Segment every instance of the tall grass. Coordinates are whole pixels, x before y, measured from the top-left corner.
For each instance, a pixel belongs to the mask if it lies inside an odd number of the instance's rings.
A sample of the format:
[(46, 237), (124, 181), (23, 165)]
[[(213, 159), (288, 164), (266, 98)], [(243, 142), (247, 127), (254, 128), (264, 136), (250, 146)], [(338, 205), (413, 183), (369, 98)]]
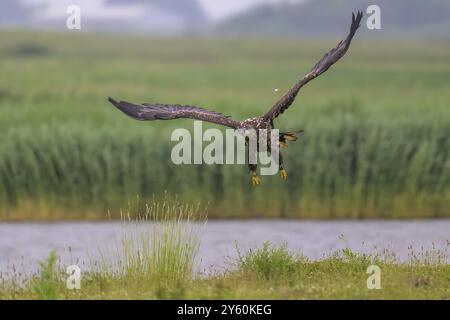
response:
[(191, 280), (197, 265), (197, 255), (200, 243), (202, 228), (207, 219), (205, 211), (200, 210), (200, 206), (194, 206), (183, 204), (176, 200), (165, 199), (161, 201), (154, 200), (145, 206), (144, 210), (137, 214), (137, 218), (132, 218), (129, 211), (125, 212), (122, 216), (122, 226), (118, 237), (113, 239), (111, 248), (99, 248), (99, 254), (101, 258), (97, 267), (100, 274), (120, 279), (157, 282), (162, 288), (169, 287)]
[(33, 290), (35, 295), (35, 299), (46, 300), (54, 300), (58, 298), (58, 292), (60, 289), (62, 283), (61, 272), (57, 268), (57, 256), (55, 251), (51, 251), (47, 259), (39, 262), (40, 268), (40, 272), (34, 280)]
[[(446, 43), (384, 43), (363, 45), (362, 39), (352, 45), (350, 55), (323, 76), (304, 88), (295, 104), (275, 122), (281, 130), (305, 129), (305, 135), (285, 152), (285, 164), (290, 178), (285, 183), (277, 176), (263, 177), (261, 188), (252, 189), (246, 166), (174, 166), (170, 160), (170, 130), (180, 127), (192, 128), (192, 121), (171, 121), (144, 123), (131, 120), (107, 104), (106, 96), (135, 101), (153, 101), (199, 105), (229, 114), (238, 119), (262, 114), (330, 47), (328, 42), (305, 42), (294, 40), (249, 41), (200, 39), (166, 40), (122, 39), (130, 50), (122, 51), (115, 38), (89, 36), (67, 39), (62, 35), (2, 33), (4, 47), (0, 48), (0, 66), (5, 76), (0, 78), (0, 219), (103, 219), (108, 208), (114, 218), (120, 218), (120, 206), (138, 194), (145, 203), (153, 194), (178, 194), (181, 200), (211, 202), (210, 218), (282, 217), (297, 218), (369, 218), (450, 217), (450, 124), (449, 120), (450, 46)], [(17, 55), (17, 49), (38, 45), (42, 49), (38, 55)]]
[(406, 125), (392, 126), (372, 124), (364, 126), (354, 123), (347, 126), (343, 122), (335, 128), (311, 127), (304, 136), (287, 150), (285, 163), (289, 174), (288, 182), (283, 182), (278, 176), (264, 176), (261, 188), (252, 190), (246, 166), (176, 166), (170, 163), (170, 143), (152, 138), (146, 139), (138, 133), (96, 132), (95, 134), (55, 128), (38, 130), (32, 133), (10, 132), (11, 137), (1, 146), (0, 173), (0, 197), (3, 219), (40, 218), (58, 219), (85, 218), (103, 218), (106, 208), (110, 209), (113, 217), (118, 218), (120, 204), (138, 195), (145, 201), (155, 194), (160, 195), (166, 191), (177, 194), (185, 201), (211, 201), (211, 217), (250, 217), (254, 216), (308, 218), (328, 218), (349, 217), (354, 218), (448, 217), (450, 213), (450, 171), (448, 155), (450, 148), (450, 133), (444, 125)]

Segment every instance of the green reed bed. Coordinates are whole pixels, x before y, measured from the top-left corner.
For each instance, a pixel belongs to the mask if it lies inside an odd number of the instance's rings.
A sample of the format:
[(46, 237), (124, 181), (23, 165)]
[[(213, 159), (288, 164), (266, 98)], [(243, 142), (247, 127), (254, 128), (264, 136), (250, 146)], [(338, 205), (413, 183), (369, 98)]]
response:
[(374, 124), (365, 127), (355, 124), (348, 126), (342, 123), (323, 130), (312, 126), (303, 137), (286, 151), (286, 166), (289, 176), (285, 183), (277, 176), (263, 176), (261, 188), (252, 189), (246, 165), (175, 165), (170, 162), (170, 141), (161, 142), (152, 137), (146, 138), (137, 133), (98, 132), (94, 134), (70, 129), (46, 128), (28, 134), (23, 130), (10, 133), (11, 138), (1, 145), (0, 174), (0, 199), (3, 219), (52, 219), (103, 218), (105, 210), (110, 209), (114, 219), (119, 217), (120, 204), (139, 196), (144, 200), (167, 191), (172, 194), (178, 194), (182, 200), (212, 202), (210, 217), (216, 218), (264, 216), (270, 217), (313, 218), (357, 218), (448, 217), (450, 200), (448, 151), (450, 147), (450, 139), (444, 127), (436, 126), (405, 125), (395, 128)]
[(450, 95), (448, 88), (450, 81), (450, 45), (445, 42), (404, 43), (355, 41), (350, 55), (324, 75), (304, 88), (295, 104), (275, 122), (281, 130), (305, 129), (305, 134), (285, 151), (288, 179), (286, 183), (278, 177), (262, 177), (262, 186), (252, 189), (246, 166), (173, 165), (170, 160), (172, 130), (181, 127), (192, 130), (192, 121), (174, 121), (147, 123), (130, 120), (107, 103), (106, 97), (136, 101), (179, 103), (203, 106), (242, 119), (264, 113), (335, 41), (308, 42), (293, 39), (273, 40), (115, 38), (106, 36), (70, 36), (59, 34), (3, 32), (0, 53), (0, 67), (4, 75), (0, 80), (0, 220), (104, 219), (106, 210), (110, 210), (113, 218), (119, 219), (121, 204), (139, 196), (144, 202), (154, 195), (177, 194), (181, 200), (211, 202), (209, 218), (289, 217), (294, 218), (366, 218), (449, 217), (450, 199)]

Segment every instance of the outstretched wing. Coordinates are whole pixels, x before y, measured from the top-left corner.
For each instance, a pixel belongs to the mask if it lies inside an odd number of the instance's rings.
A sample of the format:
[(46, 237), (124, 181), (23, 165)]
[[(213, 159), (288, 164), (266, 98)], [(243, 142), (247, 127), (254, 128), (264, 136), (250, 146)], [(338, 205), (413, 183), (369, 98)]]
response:
[(144, 103), (141, 105), (134, 104), (123, 101), (118, 102), (111, 98), (107, 98), (113, 105), (126, 114), (131, 117), (138, 120), (167, 120), (183, 118), (197, 119), (198, 120), (205, 121), (233, 128), (237, 128), (239, 123), (220, 113), (193, 106), (182, 105), (150, 104)]
[(359, 11), (356, 16), (352, 12), (352, 22), (349, 34), (345, 40), (339, 42), (337, 46), (324, 55), (320, 61), (312, 68), (312, 70), (299, 81), (264, 115), (264, 119), (268, 120), (272, 120), (285, 111), (294, 101), (300, 89), (309, 82), (326, 71), (343, 56), (345, 55), (350, 45), (352, 39), (360, 25), (363, 13)]

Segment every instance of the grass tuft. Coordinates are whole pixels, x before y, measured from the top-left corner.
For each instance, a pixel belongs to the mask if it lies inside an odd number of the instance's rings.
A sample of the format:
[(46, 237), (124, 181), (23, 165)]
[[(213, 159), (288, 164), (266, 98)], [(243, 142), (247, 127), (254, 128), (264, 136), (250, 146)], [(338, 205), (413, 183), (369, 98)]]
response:
[(236, 247), (238, 255), (237, 264), (238, 269), (245, 274), (256, 274), (260, 278), (264, 279), (283, 278), (291, 276), (296, 270), (301, 263), (305, 263), (307, 260), (304, 256), (299, 253), (294, 253), (290, 252), (286, 242), (282, 243), (279, 247), (272, 245), (269, 241), (265, 241), (260, 248), (251, 249), (243, 256), (241, 255), (240, 248)]
[(177, 199), (171, 200), (165, 198), (161, 201), (154, 201), (146, 206), (143, 212), (139, 213), (135, 219), (129, 210), (122, 214), (122, 224), (119, 237), (114, 240), (114, 249), (108, 253), (106, 248), (99, 248), (100, 256), (103, 257), (100, 263), (100, 272), (118, 278), (130, 280), (157, 282), (163, 292), (166, 287), (173, 288), (192, 279), (193, 274), (197, 266), (197, 257), (203, 225), (206, 221), (206, 212), (201, 210), (199, 205), (195, 206), (182, 204)]
[(36, 299), (45, 300), (54, 300), (58, 299), (58, 291), (60, 290), (61, 282), (58, 271), (56, 269), (57, 256), (55, 250), (51, 251), (49, 256), (46, 260), (39, 262), (40, 268), (40, 272), (36, 279), (33, 287), (33, 291)]

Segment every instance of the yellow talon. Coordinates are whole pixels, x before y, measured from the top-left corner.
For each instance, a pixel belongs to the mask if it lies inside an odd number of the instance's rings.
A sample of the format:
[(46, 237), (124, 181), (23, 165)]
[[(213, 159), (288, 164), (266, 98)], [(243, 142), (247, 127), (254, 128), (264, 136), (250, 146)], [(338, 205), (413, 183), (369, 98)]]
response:
[(280, 177), (285, 180), (287, 179), (287, 173), (285, 169), (281, 169), (279, 175), (280, 173)]
[(252, 174), (252, 183), (253, 187), (256, 187), (260, 185), (260, 179), (258, 175), (254, 172)]

